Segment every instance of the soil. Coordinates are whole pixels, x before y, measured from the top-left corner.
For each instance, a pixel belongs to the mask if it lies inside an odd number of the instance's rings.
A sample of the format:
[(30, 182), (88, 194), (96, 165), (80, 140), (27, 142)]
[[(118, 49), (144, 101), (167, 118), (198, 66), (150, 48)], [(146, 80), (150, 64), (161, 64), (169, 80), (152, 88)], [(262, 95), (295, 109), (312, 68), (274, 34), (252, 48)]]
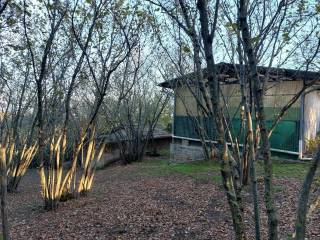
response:
[[(186, 175), (175, 173), (156, 176), (145, 172), (145, 168), (140, 168), (141, 164), (133, 164), (125, 166), (112, 166), (106, 169), (97, 171), (95, 182), (91, 193), (87, 196), (60, 203), (58, 210), (49, 212), (44, 210), (40, 190), (39, 177), (36, 170), (29, 170), (22, 180), (18, 193), (9, 194), (8, 200), (11, 232), (12, 239), (149, 239), (234, 239), (234, 235), (228, 207), (225, 195), (220, 184), (209, 181), (201, 181)], [(298, 190), (301, 185), (301, 180), (292, 179), (276, 179), (276, 198), (279, 215), (279, 232), (282, 239), (286, 239), (293, 233)], [(243, 198), (246, 224), (249, 239), (253, 239), (254, 229), (252, 202), (250, 194), (244, 190)], [(307, 231), (308, 239), (320, 239), (320, 210), (318, 209), (308, 220), (308, 227)], [(261, 206), (261, 220), (263, 228), (263, 239), (267, 239), (266, 234), (267, 220), (264, 207)], [(259, 182), (260, 201), (263, 202), (262, 184)]]

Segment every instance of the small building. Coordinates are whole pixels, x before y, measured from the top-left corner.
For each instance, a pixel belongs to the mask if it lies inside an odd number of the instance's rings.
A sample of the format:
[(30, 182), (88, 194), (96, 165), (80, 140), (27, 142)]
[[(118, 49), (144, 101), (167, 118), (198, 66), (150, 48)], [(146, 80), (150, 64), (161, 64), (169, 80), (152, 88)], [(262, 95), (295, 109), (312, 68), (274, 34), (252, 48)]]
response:
[[(106, 143), (105, 153), (101, 160), (99, 164), (100, 167), (116, 161), (121, 158), (120, 150), (120, 146), (125, 146), (127, 141), (133, 141), (132, 137), (128, 136), (128, 134), (126, 130), (120, 127), (121, 128), (116, 128), (109, 132), (110, 133), (100, 134), (97, 139)], [(172, 139), (172, 134), (158, 127), (155, 127), (149, 141), (146, 146), (145, 153), (151, 155), (157, 155), (161, 150), (165, 150), (170, 148), (170, 144)], [(146, 137), (148, 133), (147, 129), (143, 133), (144, 137)]]
[[(270, 137), (271, 151), (288, 154), (301, 158), (305, 158), (307, 149), (308, 141), (316, 137), (320, 130), (320, 81), (318, 81), (320, 74), (316, 72), (309, 72), (289, 69), (277, 68), (258, 67), (259, 74), (263, 79), (268, 73), (268, 79), (266, 79), (264, 102), (267, 124), (271, 126), (282, 108), (303, 88), (304, 84), (315, 81), (316, 83), (304, 93), (300, 97), (290, 108), (281, 120)], [(207, 141), (215, 141), (215, 127), (211, 120), (199, 111), (199, 105), (196, 100), (195, 94), (200, 94), (195, 78), (195, 73), (191, 73), (181, 77), (159, 84), (164, 88), (170, 88), (174, 90), (174, 109), (173, 132), (173, 141), (171, 145), (171, 152), (172, 160), (177, 161), (190, 161), (204, 159), (199, 133), (195, 124), (201, 123), (203, 127)], [(216, 65), (217, 69), (218, 78), (220, 82), (221, 95), (226, 104), (225, 115), (235, 136), (239, 133), (241, 124), (241, 94), (239, 82), (237, 76), (237, 70), (239, 70), (239, 65), (222, 62)], [(206, 70), (203, 70), (204, 77), (206, 78)]]

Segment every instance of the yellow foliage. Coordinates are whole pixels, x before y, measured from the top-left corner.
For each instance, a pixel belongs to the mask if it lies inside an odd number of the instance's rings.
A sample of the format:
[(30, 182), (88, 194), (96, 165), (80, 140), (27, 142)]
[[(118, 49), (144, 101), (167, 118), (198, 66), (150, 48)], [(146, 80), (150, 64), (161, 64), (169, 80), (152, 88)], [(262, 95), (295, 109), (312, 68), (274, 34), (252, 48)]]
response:
[[(85, 193), (91, 189), (94, 177), (97, 162), (100, 160), (104, 150), (104, 143), (99, 146), (98, 154), (96, 154), (96, 142), (94, 138), (95, 134), (94, 129), (91, 133), (87, 146), (86, 151), (84, 149), (85, 134), (81, 135), (79, 142), (75, 145), (71, 161), (71, 167), (64, 175), (63, 170), (63, 164), (67, 143), (67, 139), (64, 133), (62, 133), (56, 137), (52, 137), (50, 145), (49, 166), (44, 166), (43, 163), (40, 167), (40, 176), (42, 189), (42, 193), (45, 203), (47, 209), (55, 209), (62, 196), (67, 196), (72, 193)], [(77, 189), (76, 187), (76, 177), (77, 161), (81, 151), (82, 172)], [(72, 189), (72, 181), (75, 181)]]
[[(78, 193), (83, 194), (87, 192), (91, 189), (94, 177), (97, 164), (100, 160), (104, 151), (105, 147), (105, 143), (101, 144), (98, 149), (98, 155), (96, 155), (96, 143), (94, 137), (94, 130), (93, 130), (90, 137), (87, 150), (85, 154), (82, 154), (82, 158), (81, 162), (84, 163), (83, 166), (82, 174), (80, 180), (78, 188)], [(83, 148), (82, 151), (83, 153)]]
[(6, 171), (9, 182), (8, 187), (9, 191), (16, 190), (16, 189), (21, 178), (25, 173), (29, 167), (38, 149), (37, 144), (33, 144), (29, 148), (26, 143), (23, 144), (21, 149), (16, 149), (15, 145), (9, 137), (8, 137), (5, 142), (6, 143), (1, 145), (5, 152), (5, 157), (7, 169)]

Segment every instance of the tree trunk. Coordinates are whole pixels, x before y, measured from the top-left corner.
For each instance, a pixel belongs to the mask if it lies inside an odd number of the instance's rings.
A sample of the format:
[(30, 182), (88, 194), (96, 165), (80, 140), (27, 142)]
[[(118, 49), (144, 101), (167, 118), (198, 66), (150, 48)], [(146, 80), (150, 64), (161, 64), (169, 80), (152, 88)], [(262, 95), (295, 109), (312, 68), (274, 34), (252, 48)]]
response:
[(240, 0), (239, 8), (240, 24), (245, 52), (247, 56), (249, 64), (250, 75), (249, 77), (253, 85), (253, 92), (255, 100), (256, 106), (255, 108), (257, 116), (257, 122), (260, 128), (261, 142), (261, 151), (264, 162), (264, 185), (265, 187), (264, 192), (265, 202), (267, 210), (268, 220), (269, 235), (269, 239), (272, 240), (278, 239), (278, 233), (277, 229), (278, 225), (278, 221), (276, 211), (273, 194), (272, 177), (272, 163), (270, 149), (270, 145), (266, 125), (263, 100), (263, 95), (264, 91), (263, 84), (260, 80), (257, 69), (257, 62), (252, 45), (251, 38), (247, 21), (247, 8), (245, 0)]
[(255, 166), (255, 155), (254, 140), (253, 127), (251, 114), (248, 108), (248, 106), (246, 106), (247, 116), (248, 134), (249, 154), (250, 177), (254, 204), (254, 210), (255, 230), (255, 238), (256, 240), (260, 240), (261, 239), (260, 232), (260, 219), (258, 194), (257, 185), (256, 173)]
[[(245, 76), (245, 69), (243, 63), (244, 62), (241, 45), (240, 44), (240, 35), (238, 35), (238, 50), (240, 66), (240, 86), (242, 98), (242, 102), (244, 107), (244, 113), (241, 115), (246, 115), (247, 123), (247, 138), (244, 145), (244, 152), (243, 157), (249, 162), (248, 166), (249, 170), (244, 171), (247, 173), (249, 172), (250, 179), (251, 183), (251, 189), (253, 197), (254, 212), (255, 230), (255, 240), (260, 240), (261, 238), (260, 230), (261, 226), (260, 221), (259, 202), (258, 195), (256, 173), (255, 167), (256, 155), (254, 141), (254, 135), (252, 117), (248, 101), (248, 88)], [(248, 184), (244, 181), (248, 179), (248, 177), (245, 177), (245, 173), (244, 172), (243, 184)]]
[(7, 208), (6, 204), (7, 202), (7, 176), (6, 171), (7, 173), (6, 166), (6, 150), (5, 148), (0, 146), (0, 162), (1, 180), (0, 178), (1, 184), (1, 209), (2, 225), (2, 229), (3, 239), (5, 240), (9, 240), (10, 238), (9, 234), (9, 230)]
[(319, 166), (320, 162), (320, 146), (317, 152), (317, 153), (313, 159), (312, 163), (308, 172), (306, 176), (303, 184), (301, 188), (299, 201), (298, 204), (297, 216), (296, 220), (295, 233), (295, 239), (298, 240), (305, 240), (306, 220), (308, 208), (309, 195), (310, 193), (312, 183), (318, 166)]
[[(197, 5), (200, 14), (201, 32), (202, 37), (203, 41), (208, 73), (208, 80), (211, 98), (212, 107), (215, 114), (214, 118), (215, 120), (215, 125), (217, 129), (218, 144), (219, 154), (219, 158), (221, 162), (221, 171), (224, 188), (227, 196), (228, 201), (232, 216), (234, 229), (236, 234), (236, 240), (242, 240), (247, 239), (245, 231), (243, 218), (241, 209), (238, 201), (239, 199), (236, 193), (234, 184), (233, 179), (232, 168), (226, 140), (225, 135), (224, 127), (223, 114), (220, 104), (219, 83), (216, 74), (216, 68), (214, 62), (212, 45), (213, 43), (213, 34), (215, 30), (214, 28), (210, 34), (209, 31), (209, 27), (208, 10), (207, 1), (203, 0), (198, 0)], [(216, 9), (216, 15), (218, 10)]]

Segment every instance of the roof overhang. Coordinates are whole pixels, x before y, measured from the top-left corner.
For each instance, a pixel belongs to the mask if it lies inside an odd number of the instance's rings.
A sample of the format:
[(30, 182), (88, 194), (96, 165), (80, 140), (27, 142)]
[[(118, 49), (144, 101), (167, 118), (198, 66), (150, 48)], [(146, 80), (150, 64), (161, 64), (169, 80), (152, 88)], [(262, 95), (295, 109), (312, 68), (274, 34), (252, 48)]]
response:
[[(262, 66), (258, 66), (258, 71), (261, 78), (267, 78), (266, 80), (269, 82), (295, 81), (303, 81), (308, 82), (320, 79), (320, 72), (315, 72), (302, 70), (298, 70), (282, 68), (266, 67)], [(216, 64), (217, 69), (217, 73), (219, 81), (224, 84), (238, 84), (239, 82), (238, 77), (240, 68), (240, 64), (234, 64), (221, 62), (221, 63)], [(173, 89), (184, 83), (195, 84), (196, 82), (196, 73), (192, 72), (180, 77), (175, 78), (171, 80), (160, 83), (159, 86), (166, 88), (171, 88)], [(208, 77), (207, 69), (202, 69), (205, 80)]]

